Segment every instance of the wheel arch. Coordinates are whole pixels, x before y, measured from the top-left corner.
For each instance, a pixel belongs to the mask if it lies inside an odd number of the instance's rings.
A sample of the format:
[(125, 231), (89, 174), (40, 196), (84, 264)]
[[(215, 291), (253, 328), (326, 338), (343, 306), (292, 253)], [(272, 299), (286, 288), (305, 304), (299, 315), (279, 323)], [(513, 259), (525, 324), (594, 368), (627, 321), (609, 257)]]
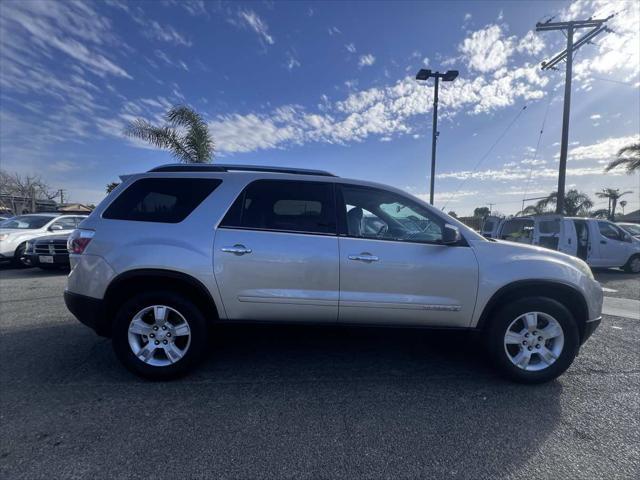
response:
[(104, 296), (106, 318), (110, 319), (114, 318), (116, 312), (123, 302), (134, 295), (149, 290), (170, 290), (184, 295), (196, 304), (206, 318), (214, 321), (220, 318), (218, 307), (213, 297), (207, 288), (201, 281), (186, 273), (163, 269), (137, 269), (124, 272), (116, 276), (110, 283)]
[(586, 332), (586, 322), (589, 318), (587, 301), (579, 290), (572, 286), (561, 282), (546, 280), (523, 280), (511, 283), (502, 287), (496, 291), (484, 307), (476, 326), (476, 330), (484, 330), (489, 324), (492, 314), (506, 302), (529, 296), (544, 296), (557, 301), (567, 308), (576, 320), (580, 335), (581, 343), (585, 340)]

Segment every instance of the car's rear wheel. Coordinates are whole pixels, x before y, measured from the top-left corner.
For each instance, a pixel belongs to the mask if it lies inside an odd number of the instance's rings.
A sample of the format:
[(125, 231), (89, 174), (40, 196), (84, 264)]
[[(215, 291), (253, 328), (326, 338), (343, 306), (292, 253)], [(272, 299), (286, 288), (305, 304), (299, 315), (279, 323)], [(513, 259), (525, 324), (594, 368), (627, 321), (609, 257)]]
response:
[(196, 305), (184, 296), (169, 292), (140, 293), (125, 303), (117, 313), (113, 326), (113, 347), (120, 361), (133, 373), (151, 379), (161, 380), (173, 378), (186, 374), (203, 358), (207, 348), (208, 328), (206, 320)]
[(640, 255), (633, 255), (627, 262), (623, 267), (624, 271), (628, 273), (633, 273), (635, 274), (640, 273)]
[(556, 378), (570, 366), (578, 352), (579, 346), (579, 334), (576, 322), (569, 310), (560, 303), (552, 299), (544, 297), (530, 297), (516, 300), (504, 306), (496, 312), (486, 333), (489, 349), (500, 371), (510, 379), (524, 383), (542, 383)]

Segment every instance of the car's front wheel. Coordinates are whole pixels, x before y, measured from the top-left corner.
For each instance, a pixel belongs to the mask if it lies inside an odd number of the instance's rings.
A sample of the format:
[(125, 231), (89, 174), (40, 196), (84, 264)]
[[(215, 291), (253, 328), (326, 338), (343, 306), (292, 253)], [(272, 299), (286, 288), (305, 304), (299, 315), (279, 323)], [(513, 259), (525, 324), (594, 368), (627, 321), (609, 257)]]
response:
[(177, 377), (186, 373), (203, 358), (207, 348), (208, 334), (207, 322), (200, 310), (187, 297), (171, 292), (140, 293), (126, 302), (117, 313), (113, 326), (113, 346), (116, 354), (125, 367), (136, 374), (150, 379), (163, 380)]
[(631, 257), (623, 267), (624, 271), (627, 273), (631, 273), (635, 274), (640, 273), (640, 254), (636, 254)]
[(564, 372), (571, 364), (578, 353), (579, 345), (579, 334), (576, 322), (569, 310), (560, 303), (552, 299), (544, 297), (530, 297), (516, 300), (500, 308), (493, 317), (486, 333), (489, 349), (500, 371), (512, 380), (524, 383), (540, 383), (552, 380)]

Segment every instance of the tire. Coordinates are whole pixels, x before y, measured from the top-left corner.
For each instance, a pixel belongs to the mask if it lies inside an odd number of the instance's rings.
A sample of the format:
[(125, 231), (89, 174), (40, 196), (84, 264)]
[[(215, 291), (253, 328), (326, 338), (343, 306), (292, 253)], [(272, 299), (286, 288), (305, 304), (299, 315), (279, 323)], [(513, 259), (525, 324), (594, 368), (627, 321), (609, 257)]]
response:
[(25, 255), (24, 254), (26, 247), (26, 242), (19, 245), (14, 252), (13, 265), (19, 268), (26, 268), (30, 266), (30, 265), (25, 264), (21, 259), (21, 257)]
[(640, 273), (640, 255), (636, 254), (632, 256), (631, 257), (623, 267), (623, 270), (627, 273), (635, 274)]
[[(201, 311), (185, 296), (167, 291), (159, 291), (138, 294), (128, 300), (118, 311), (113, 322), (112, 337), (113, 348), (118, 358), (129, 371), (142, 377), (154, 380), (167, 380), (183, 376), (193, 369), (204, 357), (207, 350), (208, 342), (209, 326)], [(154, 306), (168, 307), (168, 329), (159, 329), (160, 321), (153, 327), (156, 318)], [(129, 329), (136, 315), (146, 311), (135, 325), (143, 325), (143, 331), (148, 332), (146, 337)], [(185, 350), (182, 357), (171, 361), (166, 349), (173, 346), (179, 351)], [(145, 348), (155, 350), (146, 362), (142, 359), (146, 353)], [(184, 333), (184, 322), (188, 325), (188, 338)], [(134, 348), (141, 348), (138, 352), (139, 356), (134, 353)], [(181, 325), (182, 333), (174, 326)], [(168, 334), (174, 332), (172, 339)], [(171, 343), (164, 347), (167, 341)], [(157, 342), (158, 346), (153, 345)]]
[[(534, 384), (547, 382), (558, 377), (571, 365), (579, 350), (579, 333), (576, 321), (566, 307), (555, 300), (545, 297), (527, 297), (512, 301), (499, 309), (495, 314), (485, 333), (487, 346), (497, 368), (505, 377), (520, 383)], [(527, 328), (523, 315), (529, 313), (529, 319), (536, 318), (537, 326), (532, 330)], [(551, 338), (553, 334), (558, 332), (556, 324), (561, 327), (561, 335)], [(509, 342), (519, 342), (507, 344), (506, 335), (510, 331)], [(518, 366), (513, 362), (522, 362), (524, 366)], [(543, 360), (544, 353), (548, 360)], [(522, 343), (527, 342), (528, 347)]]

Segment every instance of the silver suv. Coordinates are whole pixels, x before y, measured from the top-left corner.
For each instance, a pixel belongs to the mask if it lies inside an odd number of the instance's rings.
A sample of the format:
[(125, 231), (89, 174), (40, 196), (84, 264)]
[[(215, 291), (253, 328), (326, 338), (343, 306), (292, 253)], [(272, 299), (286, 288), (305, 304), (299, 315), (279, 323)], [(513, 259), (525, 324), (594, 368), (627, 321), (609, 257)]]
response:
[(116, 354), (126, 367), (141, 376), (164, 379), (184, 374), (206, 354), (209, 328), (215, 323), (248, 321), (405, 326), (464, 329), (480, 334), (500, 371), (516, 381), (535, 383), (554, 379), (569, 367), (582, 344), (600, 324), (603, 291), (584, 261), (548, 249), (485, 239), (461, 223), (400, 190), (377, 184), (340, 178), (322, 171), (225, 165), (168, 165), (125, 178), (68, 239), (72, 267), (64, 297), (70, 312), (101, 335), (111, 337)]

